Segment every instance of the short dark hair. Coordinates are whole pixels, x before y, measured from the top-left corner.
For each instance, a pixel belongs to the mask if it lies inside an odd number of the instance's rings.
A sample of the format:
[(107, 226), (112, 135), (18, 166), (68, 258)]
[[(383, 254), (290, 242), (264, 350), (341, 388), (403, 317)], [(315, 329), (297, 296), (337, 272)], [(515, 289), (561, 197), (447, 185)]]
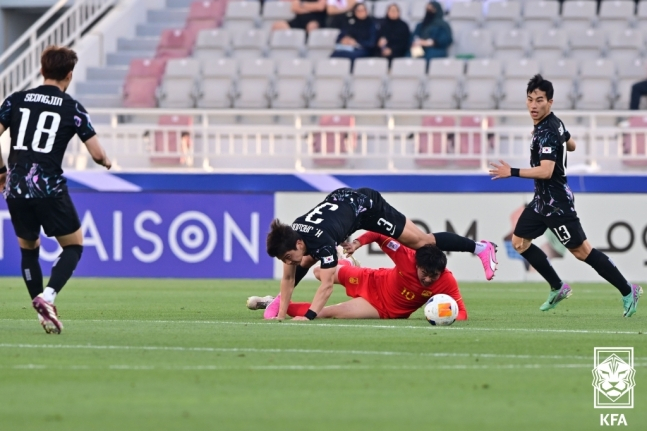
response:
[(75, 51), (65, 47), (51, 46), (44, 50), (41, 56), (41, 64), (42, 74), (45, 79), (50, 79), (58, 81), (63, 81), (74, 68), (78, 60), (78, 58)]
[(442, 273), (446, 268), (447, 262), (447, 258), (443, 251), (439, 249), (436, 245), (427, 244), (418, 249), (415, 254), (416, 262), (416, 266), (422, 269), (426, 274), (431, 275), (438, 273)]
[(532, 77), (528, 83), (527, 90), (527, 96), (536, 90), (542, 91), (546, 94), (547, 100), (553, 100), (554, 91), (552, 83), (549, 81), (544, 79), (540, 74), (537, 74)]
[(279, 219), (274, 219), (270, 226), (270, 231), (267, 236), (266, 246), (268, 255), (271, 257), (276, 257), (280, 258), (285, 255), (288, 251), (296, 249), (296, 244), (297, 240), (301, 239), (301, 236), (288, 225), (282, 224)]

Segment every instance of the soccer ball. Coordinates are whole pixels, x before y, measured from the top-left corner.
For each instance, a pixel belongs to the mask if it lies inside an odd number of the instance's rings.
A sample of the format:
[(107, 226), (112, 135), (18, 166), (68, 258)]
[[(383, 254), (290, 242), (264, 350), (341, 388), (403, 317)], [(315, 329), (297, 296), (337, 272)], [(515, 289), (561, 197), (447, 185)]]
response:
[(437, 294), (430, 298), (425, 305), (424, 310), (424, 314), (427, 320), (431, 325), (438, 326), (446, 326), (451, 325), (455, 321), (458, 314), (458, 304), (451, 296), (444, 294)]

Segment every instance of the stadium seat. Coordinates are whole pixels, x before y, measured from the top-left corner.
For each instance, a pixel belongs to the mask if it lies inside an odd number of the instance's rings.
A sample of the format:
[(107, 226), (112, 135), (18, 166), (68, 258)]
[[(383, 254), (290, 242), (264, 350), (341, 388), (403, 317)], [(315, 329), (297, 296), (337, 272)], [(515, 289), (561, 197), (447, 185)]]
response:
[(463, 32), (461, 32), (456, 49), (456, 56), (465, 56), (479, 58), (491, 58), (493, 49), (492, 36), (490, 30), (480, 29), (475, 29)]
[[(459, 155), (465, 158), (459, 158), (455, 160), (455, 166), (462, 168), (476, 168), (482, 165), (480, 156), (483, 150), (484, 140), (483, 128), (486, 126), (490, 127), (494, 125), (494, 119), (478, 116), (466, 116), (460, 118), (460, 125), (462, 130), (469, 130), (459, 134), (458, 148), (454, 151)], [(485, 136), (486, 143), (494, 137), (491, 136)]]
[(517, 1), (500, 1), (489, 4), (486, 19), (486, 26), (490, 31), (499, 32), (510, 30), (517, 27), (521, 18), (521, 2)]
[(448, 166), (450, 161), (446, 156), (454, 153), (455, 127), (456, 123), (454, 117), (444, 116), (427, 116), (422, 118), (422, 131), (414, 136), (416, 152), (415, 164), (419, 166), (429, 168), (436, 168)]
[(281, 59), (278, 64), (277, 73), (273, 88), (273, 96), (271, 103), (271, 108), (290, 109), (297, 109), (306, 108), (309, 98), (309, 86), (313, 67), (312, 60), (306, 59), (293, 58), (291, 59)]
[(606, 57), (617, 61), (624, 62), (630, 61), (641, 57), (643, 49), (643, 39), (644, 35), (640, 29), (626, 29), (618, 31), (611, 32), (609, 36), (609, 48)]
[(187, 19), (186, 28), (201, 29), (206, 29), (215, 28), (221, 25), (226, 5), (225, 1), (212, 0), (212, 1), (199, 0), (191, 3)]
[(385, 107), (391, 109), (415, 109), (420, 108), (424, 92), (422, 85), (422, 77), (424, 76), (426, 67), (426, 61), (421, 58), (417, 59), (411, 58), (397, 58), (392, 60), (390, 78), (388, 88), (387, 98), (385, 102)]
[(623, 154), (626, 158), (622, 161), (625, 166), (643, 168), (647, 166), (647, 116), (635, 116), (628, 119), (629, 129), (641, 129), (639, 130), (631, 130), (627, 133), (623, 133)]
[(523, 59), (517, 60), (511, 59), (504, 62), (504, 78), (502, 82), (499, 104), (499, 109), (511, 110), (522, 109), (524, 106), (526, 98), (526, 92), (527, 84), (531, 77), (538, 73), (541, 73), (539, 61), (531, 59)]
[(583, 30), (577, 29), (569, 32), (570, 48), (571, 46), (570, 57), (578, 61), (601, 58), (606, 49), (607, 42), (606, 39), (606, 35), (604, 32), (594, 29), (588, 28)]
[[(336, 131), (332, 132), (313, 133), (312, 139), (313, 161), (317, 165), (323, 167), (339, 167), (347, 164), (347, 158), (343, 157), (351, 149), (355, 148), (356, 138), (356, 134), (352, 132), (347, 132)], [(319, 118), (319, 127), (323, 128), (338, 128), (342, 127), (347, 128), (352, 128), (356, 125), (354, 116), (324, 115)]]
[(597, 2), (594, 0), (574, 0), (570, 1), (565, 1), (562, 6), (561, 27), (570, 31), (575, 29), (584, 30), (590, 28), (595, 21), (597, 12)]
[(606, 32), (616, 31), (622, 31), (630, 27), (635, 19), (634, 14), (636, 6), (634, 0), (614, 0), (612, 1), (603, 1), (600, 3), (599, 18), (597, 28)]
[(532, 58), (542, 61), (552, 61), (561, 58), (565, 55), (568, 45), (568, 38), (566, 33), (560, 29), (554, 29), (546, 30), (540, 29), (533, 31), (532, 42), (533, 47), (532, 52)]
[(605, 59), (597, 59), (595, 60), (587, 60), (582, 62), (577, 88), (577, 97), (575, 105), (575, 109), (582, 110), (609, 110), (615, 97), (614, 89), (615, 65), (611, 60)]
[(271, 79), (274, 74), (275, 65), (273, 59), (243, 59), (240, 63), (240, 72), (236, 87), (236, 97), (234, 100), (234, 108), (240, 108), (257, 109), (268, 108), (271, 95)]
[(190, 55), (195, 41), (192, 32), (184, 29), (173, 29), (171, 30), (164, 30), (162, 33), (156, 54), (156, 58), (164, 58), (168, 59), (175, 58), (184, 58)]
[(351, 67), (350, 59), (338, 58), (316, 60), (315, 69), (315, 79), (312, 85), (312, 98), (309, 104), (309, 108), (322, 108), (326, 109), (331, 108), (343, 108), (348, 94), (347, 82)]
[(306, 34), (305, 30), (299, 29), (290, 29), (286, 30), (277, 30), (272, 32), (270, 38), (270, 56), (275, 59), (282, 58), (287, 58), (289, 59), (299, 57), (305, 46)]
[(557, 0), (544, 0), (534, 1), (527, 1), (524, 6), (523, 21), (523, 28), (529, 31), (545, 31), (554, 27), (559, 14), (560, 5)]
[(639, 28), (646, 28), (647, 24), (647, 1), (643, 0), (641, 0), (638, 4), (637, 8), (636, 17), (636, 27)]
[(616, 86), (616, 99), (613, 105), (614, 109), (626, 110), (629, 108), (631, 89), (632, 85), (639, 81), (647, 79), (647, 62), (640, 59), (636, 59), (632, 60), (619, 62), (617, 69), (618, 75)]
[(476, 2), (458, 2), (453, 4), (450, 13), (447, 18), (454, 34), (459, 34), (479, 28), (483, 19), (482, 8), (480, 4)]
[(200, 73), (200, 65), (199, 60), (190, 58), (186, 59), (173, 59), (168, 61), (165, 74), (158, 92), (158, 99), (160, 108), (172, 108), (179, 109), (192, 108), (195, 106), (196, 86), (196, 81)]
[(256, 29), (250, 29), (238, 32), (234, 34), (233, 43), (232, 42), (233, 49), (231, 55), (233, 58), (240, 59), (256, 59), (264, 56), (266, 49), (268, 36), (268, 32), (266, 30)]
[(577, 61), (568, 59), (561, 59), (561, 60), (542, 63), (543, 67), (543, 77), (553, 83), (554, 90), (553, 109), (557, 110), (562, 109), (572, 109), (575, 96), (574, 84), (574, 80), (578, 73)]
[(198, 58), (202, 60), (207, 60), (217, 58), (226, 57), (229, 51), (230, 43), (230, 35), (228, 31), (224, 29), (213, 29), (209, 30), (203, 30), (198, 33), (197, 39), (194, 51), (194, 57)]
[(125, 79), (123, 95), (124, 95), (123, 107), (138, 108), (148, 108), (156, 106), (156, 91), (166, 66), (166, 60), (160, 59), (145, 60), (141, 59), (136, 59), (131, 61), (128, 74)]
[(263, 6), (262, 23), (262, 28), (266, 29), (270, 29), (275, 21), (288, 21), (294, 18), (294, 13), (291, 11), (292, 1), (266, 1)]
[(353, 73), (347, 103), (347, 107), (353, 109), (376, 109), (382, 107), (386, 96), (386, 91), (385, 82), (388, 69), (388, 60), (385, 58), (360, 58), (355, 60), (353, 68)]
[(223, 27), (233, 31), (245, 31), (256, 27), (256, 24), (259, 20), (261, 4), (261, 1), (229, 1), (227, 4), (224, 17)]
[(462, 60), (446, 58), (447, 59), (434, 59), (429, 62), (429, 70), (426, 81), (425, 96), (423, 103), (423, 109), (457, 109), (460, 96), (461, 86), (463, 78), (464, 64)]
[(309, 33), (307, 44), (307, 54), (308, 58), (314, 59), (329, 58), (334, 49), (340, 30), (336, 29), (316, 29)]
[(202, 79), (197, 104), (199, 108), (213, 109), (228, 108), (232, 106), (232, 102), (234, 95), (234, 80), (237, 74), (238, 68), (237, 60), (221, 58), (222, 59), (204, 60), (202, 66)]
[(389, 0), (378, 0), (373, 3), (373, 11), (372, 16), (376, 19), (380, 20), (385, 18), (388, 8), (391, 4), (395, 4), (399, 7), (400, 11), (400, 18), (405, 21), (409, 21), (409, 2), (400, 0), (393, 1)]
[(494, 50), (493, 57), (500, 60), (519, 59), (526, 57), (527, 55), (530, 43), (530, 35), (524, 30), (514, 29), (498, 31), (494, 39)]
[(154, 134), (154, 143), (152, 149), (152, 155), (150, 159), (151, 164), (155, 166), (183, 166), (192, 164), (191, 152), (192, 150), (192, 142), (189, 130), (193, 124), (193, 117), (189, 116), (167, 115), (161, 115), (158, 122), (162, 129), (166, 126), (187, 126), (187, 131), (168, 130), (157, 130)]
[(462, 92), (461, 109), (496, 109), (499, 96), (499, 81), (502, 71), (502, 66), (500, 61), (495, 59), (475, 59), (467, 61), (467, 70)]
[[(423, 20), (426, 13), (426, 5), (430, 2), (427, 0), (409, 0), (409, 22), (413, 24), (413, 28), (417, 24)], [(455, 30), (453, 30), (454, 35), (456, 35)]]

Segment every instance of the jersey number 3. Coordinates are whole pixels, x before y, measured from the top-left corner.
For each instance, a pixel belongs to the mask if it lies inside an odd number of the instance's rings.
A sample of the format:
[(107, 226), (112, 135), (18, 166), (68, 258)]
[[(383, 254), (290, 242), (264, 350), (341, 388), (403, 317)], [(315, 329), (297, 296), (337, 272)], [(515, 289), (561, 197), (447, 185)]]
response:
[(310, 223), (317, 224), (321, 223), (325, 219), (321, 218), (313, 218), (314, 216), (319, 215), (323, 215), (321, 210), (329, 206), (329, 211), (335, 211), (338, 209), (338, 205), (326, 202), (316, 207), (309, 213), (307, 215), (305, 220)]
[[(61, 119), (59, 113), (44, 111), (39, 116), (35, 132), (34, 133), (31, 145), (33, 151), (43, 153), (47, 153), (51, 152), (55, 141), (56, 133), (58, 130)], [(15, 150), (28, 150), (29, 148), (23, 144), (30, 116), (30, 110), (26, 108), (19, 108), (22, 115), (16, 145), (12, 148)], [(40, 144), (43, 133), (47, 134), (47, 140), (45, 146), (41, 149)], [(49, 127), (45, 127), (48, 118), (51, 118), (51, 123)]]

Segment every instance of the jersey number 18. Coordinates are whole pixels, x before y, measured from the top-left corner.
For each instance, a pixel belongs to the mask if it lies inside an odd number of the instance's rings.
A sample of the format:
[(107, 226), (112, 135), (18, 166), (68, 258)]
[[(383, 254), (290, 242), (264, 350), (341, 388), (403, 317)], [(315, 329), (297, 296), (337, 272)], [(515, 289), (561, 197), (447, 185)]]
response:
[[(56, 133), (58, 130), (61, 119), (59, 113), (44, 111), (39, 116), (36, 128), (31, 145), (33, 151), (43, 153), (47, 153), (51, 152), (55, 141)], [(19, 108), (22, 115), (16, 145), (12, 148), (15, 150), (28, 150), (29, 148), (23, 144), (30, 116), (30, 110), (26, 108)], [(43, 133), (48, 134), (45, 147), (41, 148), (40, 145), (41, 138)], [(49, 127), (44, 127), (49, 117), (52, 119)]]

